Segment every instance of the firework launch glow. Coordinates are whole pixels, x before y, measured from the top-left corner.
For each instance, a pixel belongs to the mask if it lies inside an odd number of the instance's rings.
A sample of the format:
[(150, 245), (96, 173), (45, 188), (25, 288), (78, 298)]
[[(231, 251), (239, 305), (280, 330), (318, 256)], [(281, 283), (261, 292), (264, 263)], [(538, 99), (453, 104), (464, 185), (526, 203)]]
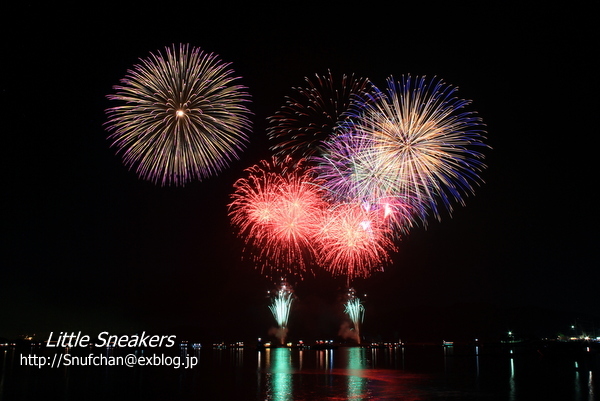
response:
[(347, 296), (347, 300), (345, 304), (345, 313), (348, 315), (352, 322), (354, 327), (354, 336), (359, 344), (361, 339), (360, 334), (360, 327), (363, 321), (364, 317), (365, 309), (359, 297), (357, 297), (354, 288), (349, 288)]
[(233, 84), (237, 79), (227, 63), (222, 62), (216, 55), (183, 44), (178, 47), (166, 48), (164, 54), (158, 51), (134, 66), (114, 89), (117, 93), (106, 96), (112, 101), (119, 102), (118, 106), (107, 109), (108, 120), (106, 124), (112, 144), (121, 153), (126, 166), (135, 169), (139, 177), (163, 185), (182, 185), (194, 179), (202, 180), (216, 174), (229, 165), (246, 146), (250, 128), (249, 111), (245, 104), (250, 100), (244, 86)]
[(283, 279), (278, 288), (274, 293), (272, 297), (272, 302), (269, 307), (278, 325), (276, 336), (281, 340), (281, 344), (285, 344), (285, 340), (288, 329), (288, 322), (291, 306), (294, 300), (294, 293), (291, 285), (284, 280)]
[[(344, 309), (352, 321), (354, 333), (360, 342), (359, 330), (364, 314), (364, 306), (351, 287), (353, 279), (368, 277), (391, 262), (390, 253), (397, 250), (395, 242), (408, 234), (415, 225), (426, 225), (430, 215), (440, 220), (442, 209), (451, 214), (453, 203), (464, 204), (463, 197), (473, 193), (475, 184), (480, 184), (479, 172), (484, 169), (482, 149), (489, 147), (483, 141), (483, 123), (475, 113), (464, 110), (471, 102), (455, 97), (456, 89), (440, 80), (406, 76), (397, 82), (389, 77), (387, 91), (381, 91), (367, 80), (343, 77), (341, 90), (337, 90), (331, 72), (314, 83), (307, 79), (308, 88), (296, 89), (299, 96), (286, 99), (286, 105), (268, 121), (272, 124), (268, 131), (270, 139), (280, 141), (270, 149), (284, 156), (269, 162), (265, 161), (246, 170), (248, 176), (235, 182), (230, 209), (231, 221), (255, 258), (272, 271), (298, 274), (314, 263), (333, 275), (344, 277), (349, 291)], [(280, 290), (270, 307), (280, 327), (285, 327), (291, 297)]]

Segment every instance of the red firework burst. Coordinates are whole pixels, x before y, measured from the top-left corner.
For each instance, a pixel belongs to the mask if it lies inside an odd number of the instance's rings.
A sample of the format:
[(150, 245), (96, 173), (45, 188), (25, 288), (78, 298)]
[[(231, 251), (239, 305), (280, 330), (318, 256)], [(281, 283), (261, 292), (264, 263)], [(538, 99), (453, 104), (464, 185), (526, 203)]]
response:
[(316, 183), (311, 171), (302, 167), (302, 163), (292, 165), (289, 157), (282, 162), (274, 158), (271, 162), (264, 161), (247, 169), (247, 177), (239, 179), (234, 185), (235, 190), (229, 207), (231, 220), (240, 237), (244, 238), (247, 251), (267, 275), (278, 273), (302, 276), (314, 258), (315, 237), (319, 230), (325, 203), (323, 199), (321, 186)]
[(391, 236), (391, 228), (379, 215), (379, 211), (366, 208), (359, 204), (341, 204), (330, 209), (327, 213), (319, 237), (318, 264), (333, 274), (346, 276), (349, 283), (356, 277), (366, 278), (374, 271), (383, 270), (383, 266), (389, 262), (389, 252), (395, 249)]

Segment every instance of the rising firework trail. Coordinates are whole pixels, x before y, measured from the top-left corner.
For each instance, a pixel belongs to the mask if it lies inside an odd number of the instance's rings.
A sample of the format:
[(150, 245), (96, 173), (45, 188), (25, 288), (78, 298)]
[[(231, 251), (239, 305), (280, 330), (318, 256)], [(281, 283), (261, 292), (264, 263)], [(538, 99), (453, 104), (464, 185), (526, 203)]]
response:
[(291, 306), (294, 300), (294, 293), (291, 285), (284, 280), (282, 280), (278, 288), (272, 294), (272, 302), (269, 307), (278, 325), (276, 335), (279, 339), (281, 344), (284, 345), (288, 329), (288, 320)]
[(250, 98), (245, 87), (234, 83), (238, 78), (234, 76), (229, 63), (222, 62), (217, 55), (206, 53), (201, 49), (182, 44), (178, 47), (167, 47), (163, 53), (158, 51), (134, 66), (114, 89), (115, 93), (106, 97), (119, 104), (106, 110), (108, 116), (107, 129), (110, 133), (109, 138), (122, 156), (125, 165), (136, 172), (140, 178), (162, 185), (182, 185), (194, 179), (202, 180), (216, 174), (229, 165), (247, 145), (250, 126), (249, 111), (246, 105)]
[[(345, 277), (348, 289), (355, 278), (367, 278), (390, 262), (389, 254), (396, 249), (393, 241), (404, 235), (417, 223), (426, 224), (430, 215), (440, 219), (443, 210), (451, 213), (454, 202), (464, 203), (463, 197), (473, 193), (475, 185), (481, 183), (479, 173), (485, 168), (483, 150), (489, 147), (484, 142), (484, 125), (475, 112), (465, 111), (470, 102), (456, 97), (456, 89), (437, 79), (404, 77), (398, 82), (389, 77), (387, 91), (381, 91), (366, 81), (342, 81), (343, 92), (335, 89), (330, 75), (317, 78), (317, 84), (307, 80), (309, 88), (297, 89), (298, 96), (288, 98), (285, 106), (270, 119), (269, 138), (278, 142), (271, 149), (286, 160), (282, 167), (278, 161), (264, 162), (247, 170), (248, 176), (237, 181), (230, 209), (231, 220), (257, 261), (261, 260), (271, 271), (296, 274), (305, 270), (311, 259), (334, 275)], [(358, 297), (352, 295), (346, 304), (346, 310), (358, 335), (365, 308)], [(275, 317), (286, 315), (285, 297), (276, 297), (271, 309)], [(301, 166), (305, 163), (313, 168), (304, 170)]]
[(360, 344), (361, 339), (360, 334), (360, 327), (364, 319), (365, 308), (361, 302), (360, 298), (357, 297), (354, 288), (349, 288), (347, 295), (347, 299), (345, 305), (345, 312), (349, 317), (353, 324), (354, 332), (354, 336), (358, 343)]

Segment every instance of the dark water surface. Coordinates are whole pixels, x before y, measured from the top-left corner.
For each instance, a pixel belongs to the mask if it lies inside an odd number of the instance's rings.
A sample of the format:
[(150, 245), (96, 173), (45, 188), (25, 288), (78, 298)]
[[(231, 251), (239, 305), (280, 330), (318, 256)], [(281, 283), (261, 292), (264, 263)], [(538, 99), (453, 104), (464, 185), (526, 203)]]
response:
[[(191, 369), (176, 369), (170, 366), (72, 366), (59, 368), (23, 366), (21, 355), (29, 355), (29, 350), (0, 348), (0, 400), (275, 400), (582, 400), (589, 401), (597, 399), (600, 364), (598, 354), (556, 355), (543, 355), (536, 351), (479, 346), (458, 346), (409, 345), (393, 349), (345, 348), (322, 350), (277, 348), (258, 352), (253, 349), (206, 349), (180, 352), (182, 358), (193, 356), (198, 357), (198, 365)], [(33, 354), (52, 357), (55, 352), (41, 349)], [(117, 355), (118, 350), (103, 350), (105, 355)], [(152, 350), (145, 355), (162, 354), (165, 350)], [(79, 350), (82, 356), (90, 354)]]

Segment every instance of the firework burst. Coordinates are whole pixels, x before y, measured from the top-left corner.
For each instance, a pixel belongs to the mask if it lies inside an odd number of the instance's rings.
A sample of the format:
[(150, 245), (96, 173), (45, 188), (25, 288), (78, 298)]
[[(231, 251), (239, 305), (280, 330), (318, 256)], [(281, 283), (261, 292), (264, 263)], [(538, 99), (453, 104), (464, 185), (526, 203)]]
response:
[(281, 163), (276, 157), (269, 162), (264, 160), (260, 163), (246, 170), (247, 176), (235, 182), (231, 205), (229, 204), (231, 221), (240, 236), (244, 238), (248, 249), (254, 259), (262, 268), (263, 272), (270, 276), (274, 274), (297, 275), (301, 277), (314, 258), (315, 246), (315, 237), (321, 227), (322, 215), (325, 208), (321, 187), (316, 183), (311, 170), (302, 168), (302, 163), (297, 163), (291, 168), (291, 159), (287, 158)]
[(395, 167), (389, 163), (385, 164), (379, 156), (370, 137), (353, 128), (354, 124), (347, 124), (339, 130), (337, 135), (325, 143), (322, 157), (311, 158), (316, 165), (315, 170), (318, 176), (322, 180), (328, 199), (333, 203), (357, 203), (362, 204), (364, 208), (371, 210), (380, 210), (379, 218), (386, 220), (391, 224), (395, 233), (405, 234), (413, 225), (414, 220), (424, 218), (425, 212), (421, 206), (408, 194), (396, 192), (395, 171), (389, 171)]
[(381, 271), (389, 261), (389, 252), (396, 249), (391, 239), (391, 230), (389, 224), (384, 224), (378, 216), (378, 212), (365, 207), (361, 204), (341, 204), (331, 207), (326, 214), (318, 238), (319, 249), (317, 253), (318, 264), (335, 275), (345, 276), (349, 284), (355, 278), (366, 278), (375, 271)]
[(439, 80), (406, 76), (396, 83), (391, 77), (388, 81), (387, 94), (376, 89), (374, 96), (366, 96), (356, 109), (354, 129), (367, 139), (368, 145), (358, 151), (357, 160), (371, 159), (370, 176), (377, 177), (376, 186), (383, 184), (386, 192), (411, 200), (410, 204), (417, 211), (428, 209), (439, 219), (440, 203), (451, 213), (453, 202), (463, 203), (463, 196), (474, 192), (473, 183), (480, 183), (479, 172), (485, 167), (481, 150), (487, 147), (483, 142), (483, 125), (480, 118), (473, 112), (463, 110), (471, 102), (455, 97), (456, 89)]
[(346, 114), (351, 107), (354, 96), (368, 94), (371, 90), (372, 86), (366, 78), (356, 78), (352, 75), (344, 75), (339, 79), (335, 79), (330, 71), (325, 75), (315, 74), (315, 79), (304, 78), (307, 86), (302, 88), (298, 87), (294, 88), (295, 94), (286, 98), (285, 105), (276, 113), (268, 119), (270, 124), (267, 131), (269, 138), (276, 143), (270, 147), (277, 155), (283, 156), (308, 157), (320, 153), (320, 144), (328, 138), (340, 122), (346, 119)]
[(140, 178), (164, 185), (183, 185), (193, 179), (201, 180), (214, 175), (229, 165), (246, 146), (250, 128), (249, 111), (246, 105), (250, 97), (243, 86), (234, 84), (237, 79), (227, 63), (222, 62), (217, 56), (185, 44), (178, 47), (166, 48), (164, 54), (159, 51), (134, 66), (114, 89), (117, 93), (106, 96), (112, 101), (117, 101), (119, 105), (106, 110), (108, 116), (107, 127), (112, 144), (121, 153), (126, 166), (135, 170)]

